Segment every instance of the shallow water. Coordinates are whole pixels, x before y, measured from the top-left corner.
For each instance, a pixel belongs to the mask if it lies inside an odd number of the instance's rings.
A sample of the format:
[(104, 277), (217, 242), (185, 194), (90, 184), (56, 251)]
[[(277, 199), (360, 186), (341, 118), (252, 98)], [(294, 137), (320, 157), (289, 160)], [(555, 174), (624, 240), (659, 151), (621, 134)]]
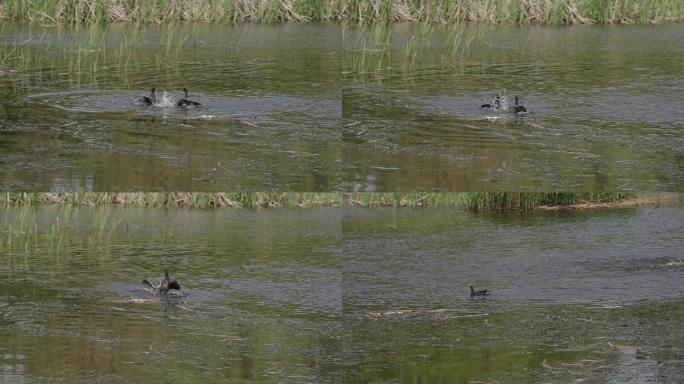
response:
[[(627, 190), (680, 191), (684, 188), (682, 161), (684, 154), (684, 96), (682, 92), (684, 73), (682, 64), (684, 24), (656, 26), (550, 27), (468, 26), (464, 28), (444, 27), (428, 28), (418, 25), (399, 25), (390, 30), (352, 29), (345, 33), (345, 74), (348, 81), (343, 93), (344, 141), (343, 161), (345, 188), (360, 191), (445, 190), (457, 191), (562, 190), (584, 191)], [(530, 112), (522, 117), (480, 109), (500, 92), (519, 97)]]
[[(681, 249), (684, 245), (682, 208), (663, 208), (549, 213), (465, 215), (439, 209), (411, 210), (350, 210), (344, 214), (343, 291), (344, 326), (342, 355), (349, 382), (529, 382), (674, 383), (684, 380), (684, 343), (680, 335), (684, 322), (684, 266)], [(486, 299), (470, 299), (468, 285), (492, 290)]]
[[(194, 381), (206, 378), (236, 382), (524, 382), (568, 382), (579, 378), (594, 382), (681, 382), (684, 377), (684, 346), (680, 331), (684, 323), (684, 276), (682, 207), (476, 215), (453, 210), (421, 209), (381, 209), (175, 210), (131, 208), (81, 209), (50, 207), (1, 211), (0, 226), (0, 381), (127, 382), (133, 380)], [(160, 300), (143, 292), (141, 279), (158, 279), (165, 268), (183, 287), (184, 297)], [(469, 299), (468, 285), (491, 289), (491, 297), (478, 300)]]
[[(239, 382), (330, 382), (337, 369), (341, 274), (335, 253), (340, 241), (339, 211), (325, 209), (304, 211), (288, 210), (243, 211), (237, 210), (89, 209), (67, 212), (50, 208), (32, 212), (16, 211), (4, 216), (3, 230), (14, 228), (13, 245), (9, 245), (7, 232), (1, 233), (0, 276), (0, 381), (45, 381), (96, 382), (229, 380)], [(156, 298), (143, 291), (141, 279), (158, 280), (165, 269), (180, 282), (185, 296), (175, 299)], [(60, 222), (66, 223), (66, 230), (53, 230)], [(28, 244), (18, 239), (28, 237)]]
[[(70, 191), (234, 190), (276, 190), (307, 191), (332, 190), (340, 184), (340, 108), (341, 28), (336, 24), (238, 25), (181, 24), (160, 26), (110, 25), (103, 29), (66, 29), (3, 23), (0, 49), (0, 189)], [(134, 100), (138, 95), (147, 95), (153, 85), (161, 96), (166, 93), (167, 103), (151, 107), (139, 107)], [(182, 87), (189, 88), (190, 98), (203, 104), (201, 108), (175, 108)]]
[[(653, 26), (513, 27), (479, 25), (440, 27), (403, 24), (384, 30), (343, 27), (337, 24), (231, 25), (186, 24), (159, 26), (109, 25), (105, 30), (70, 29), (3, 23), (0, 46), (0, 188), (16, 190), (89, 191), (215, 190), (371, 191), (446, 190), (450, 191), (567, 190), (579, 191), (622, 190), (683, 191), (684, 105), (681, 24)], [(530, 112), (523, 116), (481, 110), (499, 92), (518, 96)], [(155, 86), (168, 96), (168, 106), (140, 107), (132, 101)], [(203, 107), (183, 109), (172, 106), (184, 85)]]

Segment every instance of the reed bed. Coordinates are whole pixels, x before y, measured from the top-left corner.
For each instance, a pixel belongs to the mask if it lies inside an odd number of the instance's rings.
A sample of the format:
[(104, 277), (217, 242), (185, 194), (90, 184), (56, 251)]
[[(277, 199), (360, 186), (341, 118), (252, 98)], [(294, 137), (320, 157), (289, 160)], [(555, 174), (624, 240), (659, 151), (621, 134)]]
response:
[(27, 255), (38, 253), (46, 253), (52, 255), (59, 255), (69, 251), (73, 244), (85, 241), (88, 248), (96, 249), (98, 254), (109, 252), (111, 236), (120, 226), (123, 220), (114, 218), (111, 206), (103, 207), (96, 210), (79, 211), (79, 207), (73, 205), (65, 204), (45, 212), (28, 205), (14, 208), (0, 216), (0, 253), (7, 256), (6, 263), (10, 268), (14, 264), (20, 266), (27, 261)]
[(589, 203), (612, 203), (636, 198), (638, 194), (625, 192), (579, 193), (570, 192), (554, 193), (518, 192), (477, 192), (411, 193), (297, 193), (293, 192), (281, 193), (258, 192), (240, 193), (159, 192), (147, 193), (56, 193), (45, 192), (41, 193), (0, 193), (0, 205), (5, 207), (54, 205), (99, 206), (122, 205), (148, 207), (241, 208), (274, 208), (278, 207), (291, 208), (338, 207), (342, 206), (359, 207), (433, 207), (456, 208), (475, 211), (518, 210), (528, 210), (544, 206), (570, 206)]
[(372, 23), (392, 21), (417, 21), (447, 23), (466, 21), (502, 24), (563, 24), (660, 22), (677, 21), (684, 19), (684, 4), (678, 0), (496, 0), (350, 0), (345, 2), (344, 19), (361, 23)]
[[(68, 72), (70, 82), (76, 87), (82, 83), (95, 84), (102, 82), (112, 82), (128, 86), (136, 82), (131, 77), (131, 64), (142, 54), (156, 53), (161, 59), (157, 65), (160, 76), (173, 76), (174, 65), (184, 50), (192, 46), (193, 37), (188, 34), (180, 34), (180, 24), (165, 24), (158, 26), (147, 26), (135, 24), (128, 28), (113, 30), (103, 25), (80, 26), (74, 29), (79, 33), (62, 34), (61, 28), (57, 35), (61, 40), (59, 44), (60, 49), (55, 50), (55, 45), (52, 39), (55, 35), (43, 28), (31, 33), (29, 38), (15, 38), (0, 45), (0, 68), (5, 67), (9, 70), (6, 74), (16, 78), (11, 85), (16, 88), (26, 88), (54, 83), (65, 79), (58, 72)], [(156, 31), (154, 44), (158, 47), (151, 50), (141, 50), (138, 44), (150, 28)], [(11, 25), (0, 23), (0, 34), (11, 29)], [(50, 70), (61, 67), (61, 71)]]
[(204, 208), (222, 208), (227, 207), (262, 208), (281, 207), (292, 208), (296, 207), (300, 208), (340, 206), (341, 197), (338, 192), (322, 193), (288, 193), (266, 192), (230, 193), (169, 192), (160, 192), (108, 193), (101, 192), (89, 193), (74, 193), (24, 192), (22, 193), (6, 193), (0, 194), (0, 206), (8, 207), (15, 206), (35, 206), (59, 204), (63, 205), (90, 206), (124, 205), (146, 207), (181, 207)]
[(205, 22), (258, 22), (273, 23), (291, 21), (314, 21), (334, 19), (339, 1), (319, 0), (1, 0), (0, 4), (2, 8), (0, 16), (7, 18), (32, 22), (76, 24), (100, 24), (110, 22), (127, 22), (134, 21), (158, 23), (182, 21)]
[(206, 22), (260, 22), (271, 23), (295, 21), (338, 21), (360, 23), (384, 23), (400, 21), (421, 21), (443, 23), (466, 21), (491, 23), (546, 24), (626, 23), (653, 23), (683, 20), (684, 16), (684, 3), (680, 0), (0, 0), (0, 18), (5, 18), (43, 23), (86, 24), (131, 21), (157, 23), (181, 21)]
[(413, 192), (411, 193), (352, 193), (344, 195), (345, 205), (357, 207), (431, 207), (458, 208), (472, 211), (529, 210), (541, 207), (567, 207), (583, 204), (614, 203), (636, 198), (637, 193), (625, 192), (579, 193), (571, 192), (559, 192), (555, 193), (537, 192), (499, 192), (423, 193)]
[(353, 76), (361, 80), (380, 80), (387, 79), (394, 75), (399, 75), (410, 79), (423, 64), (436, 62), (446, 69), (459, 69), (466, 62), (462, 59), (467, 56), (474, 40), (481, 38), (486, 31), (486, 26), (457, 23), (446, 25), (427, 23), (416, 23), (403, 28), (396, 28), (392, 25), (384, 24), (375, 24), (371, 26), (358, 28), (348, 28), (344, 29), (345, 53), (343, 67), (344, 74)]

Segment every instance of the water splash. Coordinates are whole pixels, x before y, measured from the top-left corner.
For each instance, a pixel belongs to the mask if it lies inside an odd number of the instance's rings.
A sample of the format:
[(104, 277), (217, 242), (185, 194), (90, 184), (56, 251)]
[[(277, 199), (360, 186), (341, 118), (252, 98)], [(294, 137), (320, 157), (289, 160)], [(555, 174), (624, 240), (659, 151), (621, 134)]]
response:
[(684, 266), (684, 260), (678, 259), (671, 259), (664, 263), (663, 266), (667, 267), (672, 266)]
[(504, 90), (502, 94), (500, 94), (500, 105), (501, 105), (499, 110), (503, 112), (509, 112), (510, 110), (510, 105), (508, 97), (505, 90)]
[(171, 107), (175, 107), (176, 105), (176, 101), (175, 101), (173, 96), (169, 94), (165, 89), (157, 100), (157, 101), (154, 106), (166, 108)]
[(488, 110), (491, 111), (500, 113), (505, 112), (510, 112), (510, 105), (507, 93), (505, 89), (498, 91), (495, 97), (488, 103), (492, 107), (488, 107)]
[(491, 103), (482, 105), (484, 109), (485, 107), (488, 111), (501, 114), (506, 113), (523, 114), (528, 113), (526, 109), (518, 104), (517, 96), (511, 98), (507, 95), (507, 91), (504, 89), (498, 91), (496, 96), (492, 99)]

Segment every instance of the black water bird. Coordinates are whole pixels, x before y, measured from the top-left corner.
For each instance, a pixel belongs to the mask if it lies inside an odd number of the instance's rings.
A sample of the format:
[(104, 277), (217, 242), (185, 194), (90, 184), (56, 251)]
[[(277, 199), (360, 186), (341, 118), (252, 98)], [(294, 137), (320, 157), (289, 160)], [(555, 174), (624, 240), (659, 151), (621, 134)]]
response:
[(519, 98), (518, 100), (518, 96), (515, 96), (515, 104), (514, 106), (510, 108), (511, 112), (516, 113), (523, 113), (527, 112), (527, 111), (526, 107), (523, 106), (518, 104)]
[(142, 282), (144, 290), (156, 296), (170, 295), (181, 296), (181, 287), (179, 283), (175, 280), (170, 280), (168, 272), (165, 269), (164, 274), (164, 278), (155, 285), (151, 284), (148, 280), (143, 280)]
[(481, 105), (481, 108), (489, 108), (500, 109), (501, 107), (501, 100), (499, 95), (498, 95), (495, 97), (494, 104), (490, 104), (488, 103)]
[(155, 93), (156, 89), (154, 88), (155, 87), (151, 88), (150, 96), (138, 96), (136, 99), (136, 103), (140, 105), (150, 106), (156, 103), (156, 97)]
[(486, 289), (482, 290), (478, 290), (476, 291), (473, 286), (470, 286), (470, 296), (473, 297), (481, 296), (485, 296), (489, 295), (489, 291)]
[(188, 92), (187, 88), (183, 88), (182, 90), (184, 94), (184, 97), (179, 100), (176, 104), (176, 106), (182, 107), (183, 106), (193, 106), (197, 107), (202, 105), (201, 103), (194, 101), (188, 99)]

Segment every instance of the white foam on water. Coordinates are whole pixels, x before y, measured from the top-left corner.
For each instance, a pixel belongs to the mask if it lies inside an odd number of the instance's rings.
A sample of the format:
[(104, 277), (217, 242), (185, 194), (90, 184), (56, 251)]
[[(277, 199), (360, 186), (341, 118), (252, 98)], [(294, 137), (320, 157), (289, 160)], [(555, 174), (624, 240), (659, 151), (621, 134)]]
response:
[(683, 260), (675, 259), (677, 260), (672, 260), (664, 264), (664, 266), (680, 266), (684, 265), (684, 261)]
[(157, 99), (157, 101), (154, 106), (166, 108), (171, 107), (175, 107), (176, 104), (175, 101), (169, 93), (165, 90), (164, 90), (161, 95), (162, 96)]

